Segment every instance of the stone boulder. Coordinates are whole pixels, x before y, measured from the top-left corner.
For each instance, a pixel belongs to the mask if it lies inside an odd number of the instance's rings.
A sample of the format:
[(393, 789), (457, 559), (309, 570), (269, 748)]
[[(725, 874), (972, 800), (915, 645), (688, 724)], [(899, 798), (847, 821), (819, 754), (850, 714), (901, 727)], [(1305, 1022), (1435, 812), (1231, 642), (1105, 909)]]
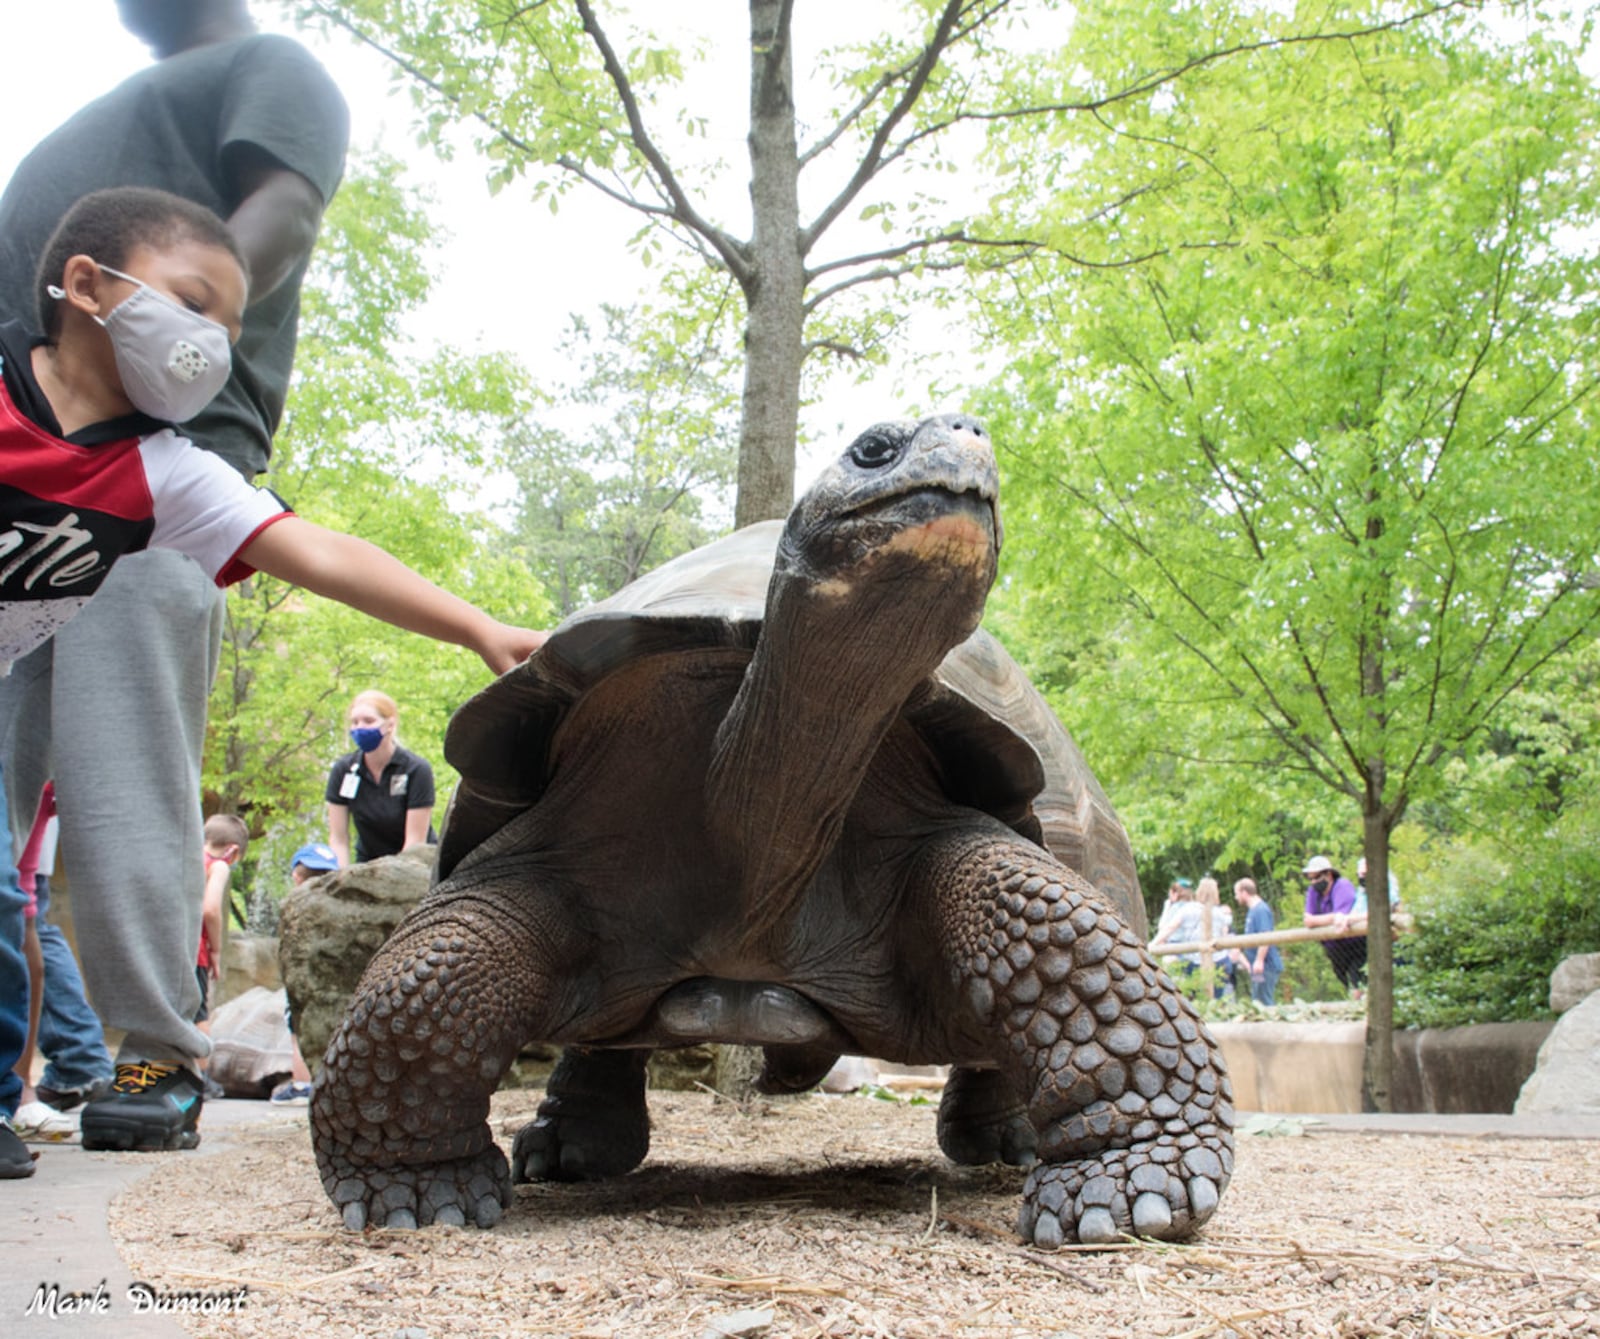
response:
[(213, 1004), (218, 1006), (243, 995), (257, 986), (271, 992), (282, 987), (278, 942), (274, 937), (234, 931), (229, 933), (223, 955), (223, 972)]
[(362, 972), (405, 914), (412, 909), (428, 890), (436, 848), (420, 843), (397, 855), (359, 864), (312, 879), (291, 890), (283, 903), (279, 925), (279, 962), (303, 1055), (315, 1075), (328, 1043), (346, 1011)]
[(1561, 961), (1551, 975), (1550, 990), (1550, 1007), (1553, 1013), (1563, 1014), (1600, 988), (1600, 953), (1570, 955)]
[(1600, 1053), (1600, 992), (1593, 992), (1562, 1015), (1540, 1049), (1535, 1070), (1523, 1086), (1515, 1108), (1516, 1114), (1569, 1114), (1600, 1115), (1600, 1066), (1595, 1059)]

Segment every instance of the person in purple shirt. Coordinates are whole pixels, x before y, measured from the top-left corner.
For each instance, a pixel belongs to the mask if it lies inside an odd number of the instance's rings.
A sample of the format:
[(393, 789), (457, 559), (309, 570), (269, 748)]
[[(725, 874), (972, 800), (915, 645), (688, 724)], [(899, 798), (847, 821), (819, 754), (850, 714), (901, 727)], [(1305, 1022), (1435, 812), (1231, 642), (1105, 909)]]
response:
[[(1355, 886), (1337, 870), (1327, 857), (1318, 855), (1308, 861), (1303, 872), (1309, 881), (1306, 891), (1304, 924), (1309, 927), (1348, 925), (1356, 904), (1357, 894)], [(1368, 945), (1364, 936), (1322, 941), (1322, 947), (1340, 982), (1358, 999), (1364, 987)]]

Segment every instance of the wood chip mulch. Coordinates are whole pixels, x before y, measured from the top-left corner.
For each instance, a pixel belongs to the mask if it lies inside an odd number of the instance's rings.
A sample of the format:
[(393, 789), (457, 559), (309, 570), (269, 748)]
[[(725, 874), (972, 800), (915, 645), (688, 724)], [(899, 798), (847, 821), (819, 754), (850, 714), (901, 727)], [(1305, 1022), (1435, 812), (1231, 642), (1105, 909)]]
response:
[[(741, 1107), (701, 1094), (652, 1094), (653, 1148), (641, 1169), (610, 1184), (525, 1186), (497, 1229), (345, 1232), (318, 1184), (303, 1119), (241, 1130), (219, 1155), (172, 1158), (114, 1203), (110, 1226), (135, 1276), (166, 1290), (249, 1290), (242, 1312), (180, 1318), (191, 1334), (219, 1339), (317, 1335), (319, 1339), (444, 1339), (448, 1336), (716, 1336), (917, 1339), (938, 1336), (1053, 1336), (1057, 1339), (1209, 1339), (1213, 1336), (1600, 1336), (1600, 1142), (1335, 1134), (1280, 1121), (1240, 1140), (1236, 1174), (1215, 1219), (1193, 1243), (1047, 1252), (1020, 1247), (1012, 1231), (1023, 1174), (1013, 1168), (954, 1168), (936, 1150), (933, 1105), (860, 1096), (806, 1098)], [(499, 1094), (492, 1118), (503, 1146), (530, 1116), (539, 1092)]]

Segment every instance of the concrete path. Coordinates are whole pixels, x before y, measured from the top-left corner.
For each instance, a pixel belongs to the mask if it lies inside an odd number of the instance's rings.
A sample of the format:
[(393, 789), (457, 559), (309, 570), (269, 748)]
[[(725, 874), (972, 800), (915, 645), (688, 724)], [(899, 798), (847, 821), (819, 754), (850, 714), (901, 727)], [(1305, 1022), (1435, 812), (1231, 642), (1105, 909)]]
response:
[[(195, 1153), (148, 1154), (90, 1153), (75, 1145), (34, 1145), (41, 1152), (35, 1176), (19, 1181), (0, 1181), (0, 1332), (5, 1337), (50, 1335), (66, 1339), (182, 1339), (187, 1333), (167, 1315), (138, 1314), (127, 1290), (133, 1280), (108, 1231), (109, 1204), (119, 1192), (173, 1158), (202, 1157), (227, 1147), (231, 1135), (244, 1127), (304, 1123), (305, 1108), (277, 1108), (264, 1101), (225, 1100), (207, 1104), (203, 1118), (204, 1141)], [(1412, 1115), (1363, 1115), (1330, 1114), (1270, 1118), (1303, 1122), (1309, 1136), (1325, 1131), (1486, 1138), (1600, 1139), (1600, 1116)], [(97, 1294), (103, 1299), (103, 1311), (59, 1312), (53, 1316), (28, 1311), (41, 1289), (53, 1285), (66, 1294)]]
[[(245, 1126), (304, 1123), (305, 1107), (275, 1107), (264, 1101), (223, 1100), (206, 1104), (202, 1119), (203, 1143), (193, 1152), (148, 1154), (87, 1152), (76, 1144), (33, 1144), (39, 1155), (34, 1176), (20, 1180), (0, 1180), (0, 1333), (8, 1339), (49, 1335), (65, 1339), (182, 1339), (188, 1333), (167, 1315), (138, 1311), (128, 1289), (134, 1281), (108, 1231), (108, 1212), (112, 1199), (125, 1188), (173, 1159), (202, 1157), (226, 1148), (231, 1133)], [(54, 1316), (36, 1308), (36, 1297), (53, 1285), (60, 1291)], [(85, 1306), (69, 1310), (68, 1294), (89, 1294)]]

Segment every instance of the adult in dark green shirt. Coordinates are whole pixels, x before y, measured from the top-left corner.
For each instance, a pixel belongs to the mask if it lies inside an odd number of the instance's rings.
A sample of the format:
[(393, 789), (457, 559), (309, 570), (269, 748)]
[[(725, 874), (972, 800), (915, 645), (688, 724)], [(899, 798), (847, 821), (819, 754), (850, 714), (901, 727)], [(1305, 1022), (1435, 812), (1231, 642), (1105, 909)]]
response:
[[(207, 695), (218, 664), (223, 603), (199, 566), (176, 554), (150, 551), (120, 563), (82, 615), (0, 681), (0, 746), (12, 795), (35, 798), (48, 774), (56, 779), (78, 942), (88, 988), (106, 1024), (125, 1031), (113, 1093), (84, 1110), (83, 1143), (101, 1147), (93, 1131), (124, 1128), (136, 1147), (166, 1147), (164, 1085), (182, 1081), (210, 1044), (191, 1022), (199, 1001), (191, 965), (199, 937), (201, 858), (200, 764)], [(204, 204), (227, 220), (251, 268), (250, 296), (228, 386), (201, 416), (181, 426), (186, 436), (251, 477), (266, 467), (292, 367), (302, 282), (324, 210), (341, 177), (348, 136), (347, 106), (324, 70), (297, 42), (257, 32), (243, 0), (117, 0), (123, 24), (149, 45), (157, 60), (69, 118), (25, 158), (0, 197), (0, 315), (42, 330), (37, 265), (45, 241), (69, 206), (92, 190), (126, 184), (159, 187)], [(12, 51), (11, 61), (51, 59), (51, 53)]]

